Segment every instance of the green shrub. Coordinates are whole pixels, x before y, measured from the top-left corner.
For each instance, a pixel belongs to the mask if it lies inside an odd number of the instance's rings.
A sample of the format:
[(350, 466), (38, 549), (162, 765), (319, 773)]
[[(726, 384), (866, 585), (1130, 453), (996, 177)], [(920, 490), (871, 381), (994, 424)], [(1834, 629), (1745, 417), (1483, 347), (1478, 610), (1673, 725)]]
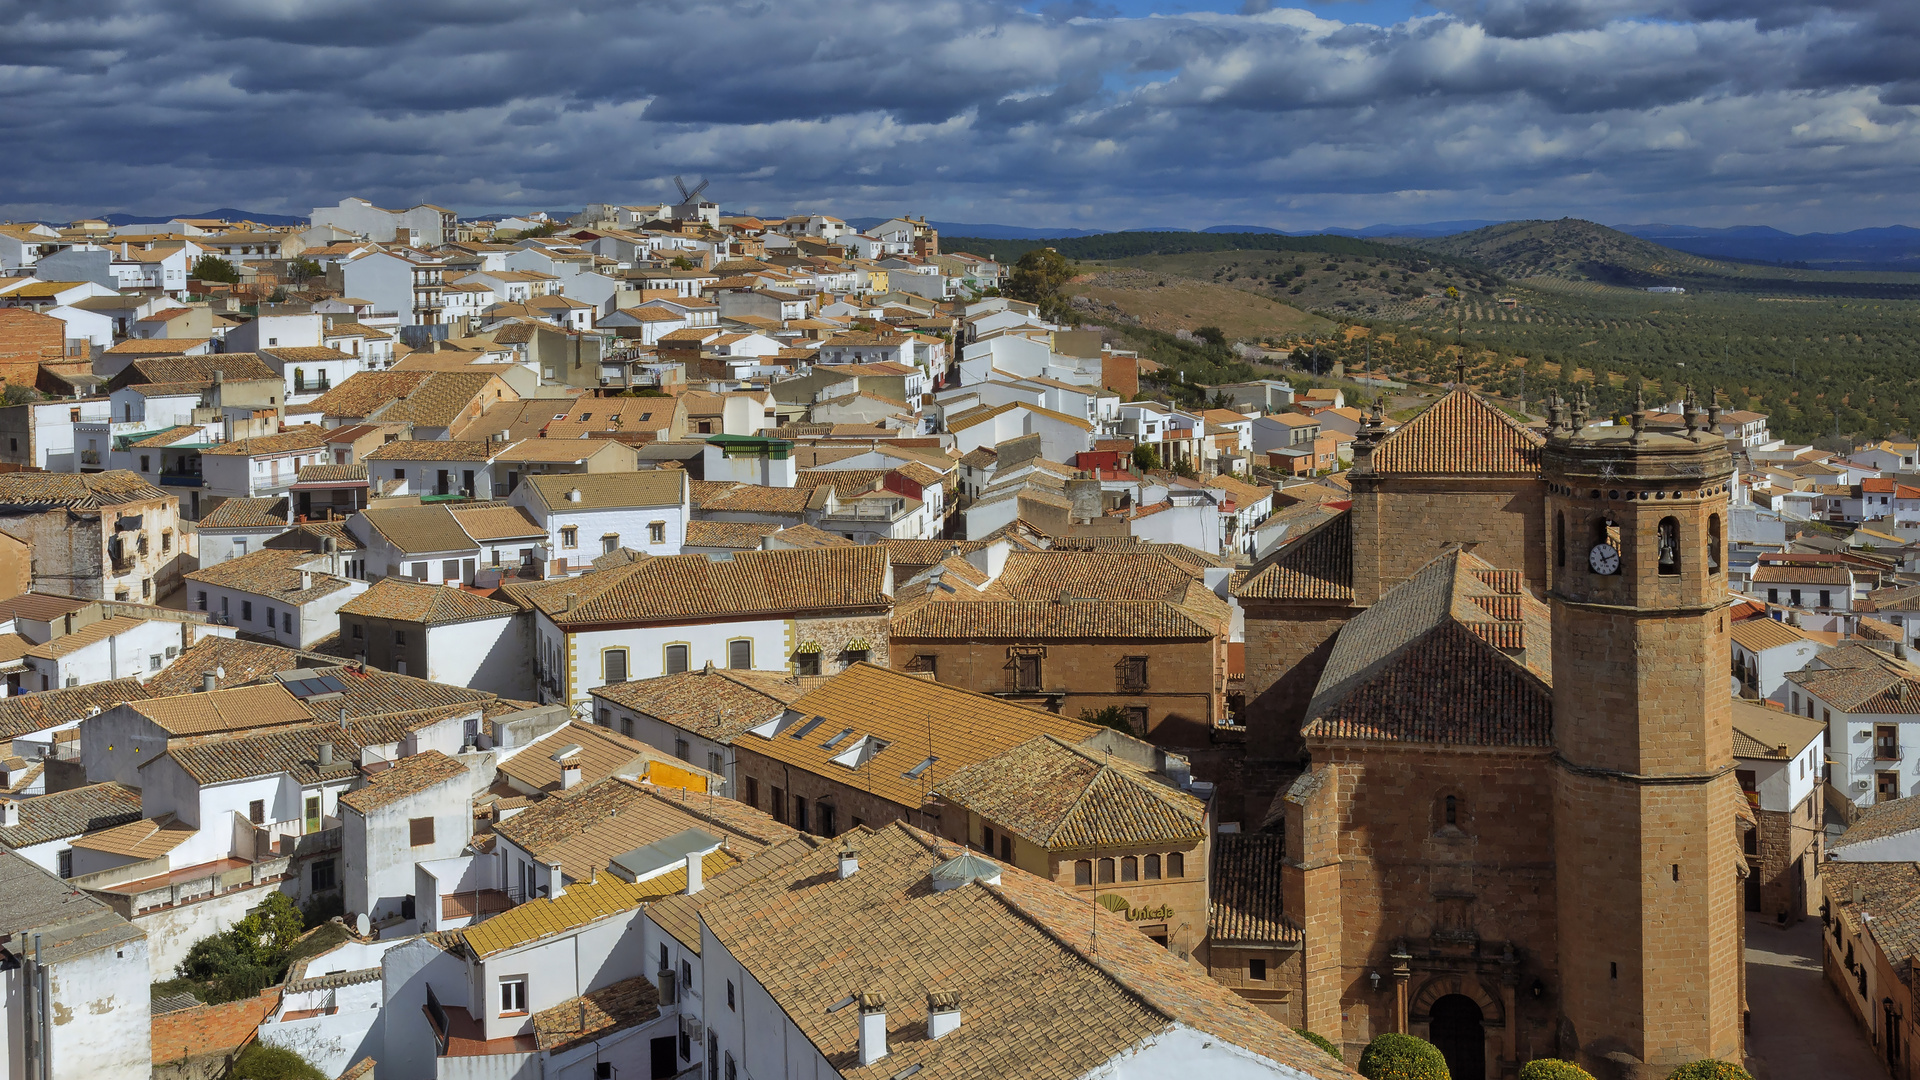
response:
[(1518, 1080), (1596, 1080), (1593, 1076), (1581, 1067), (1571, 1062), (1557, 1059), (1536, 1059), (1525, 1064), (1520, 1071)]
[(274, 892), (259, 908), (224, 931), (195, 942), (176, 970), (177, 979), (192, 981), (196, 995), (211, 1005), (251, 997), (280, 980), (287, 968), (289, 955), (304, 930), (300, 911), (285, 893)]
[(1362, 1055), (1357, 1071), (1368, 1080), (1451, 1080), (1444, 1057), (1431, 1043), (1413, 1036), (1395, 1033), (1382, 1033), (1369, 1043)]
[(1340, 1051), (1330, 1040), (1304, 1027), (1294, 1028), (1295, 1033), (1321, 1049), (1335, 1058), (1344, 1060)]
[(328, 1080), (325, 1074), (294, 1052), (284, 1048), (262, 1044), (256, 1041), (247, 1046), (236, 1059), (229, 1076), (233, 1080)]
[(1671, 1074), (1668, 1080), (1753, 1080), (1752, 1076), (1742, 1067), (1733, 1063), (1716, 1059), (1701, 1059), (1682, 1066)]

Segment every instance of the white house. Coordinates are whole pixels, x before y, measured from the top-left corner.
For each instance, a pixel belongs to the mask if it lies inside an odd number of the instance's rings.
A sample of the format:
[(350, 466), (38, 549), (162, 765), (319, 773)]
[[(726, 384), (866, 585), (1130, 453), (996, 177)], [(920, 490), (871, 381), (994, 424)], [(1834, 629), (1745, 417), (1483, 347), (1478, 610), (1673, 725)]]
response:
[[(349, 914), (364, 914), (377, 923), (395, 916), (416, 918), (416, 863), (459, 857), (471, 840), (472, 797), (492, 779), (493, 754), (452, 756), (431, 750), (402, 759), (370, 777), (367, 786), (342, 794), (338, 801), (342, 830), (344, 904)], [(400, 929), (411, 933), (411, 921)]]
[(323, 953), (296, 961), (287, 973), (276, 1010), (259, 1025), (256, 1036), (261, 1044), (289, 1049), (329, 1076), (339, 1076), (361, 1058), (378, 1058), (383, 1049), (381, 1008), (384, 1003), (381, 957), (400, 940), (364, 942), (348, 940)]
[(691, 515), (690, 488), (685, 470), (671, 469), (625, 473), (547, 474), (527, 477), (507, 498), (514, 505), (522, 508), (546, 533), (544, 557), (553, 573), (570, 574), (589, 569), (593, 559), (623, 547), (651, 555), (677, 555), (685, 541), (686, 524)]
[(161, 671), (165, 665), (204, 637), (234, 637), (233, 627), (169, 619), (148, 619), (123, 615), (106, 618), (28, 649), (25, 655), (27, 670), (22, 676), (22, 687), (44, 691), (58, 687), (73, 687), (127, 678), (144, 679)]
[(1032, 404), (1010, 403), (1005, 405), (985, 406), (946, 417), (946, 429), (954, 438), (956, 448), (963, 454), (979, 448), (988, 448), (1025, 435), (1039, 435), (1042, 442), (1042, 456), (1052, 461), (1069, 462), (1079, 453), (1092, 449), (1095, 428), (1086, 420)]
[(141, 819), (140, 791), (118, 782), (101, 782), (50, 793), (0, 800), (0, 844), (59, 878), (74, 877), (72, 842), (88, 831), (110, 828)]
[[(422, 204), (403, 210), (381, 208), (362, 198), (348, 196), (332, 207), (314, 207), (309, 218), (314, 226), (330, 225), (349, 233), (380, 243), (409, 243), (426, 247), (437, 246), (455, 240), (457, 217), (454, 212), (431, 204)], [(349, 293), (360, 297), (365, 293)]]
[(328, 463), (328, 451), (324, 430), (315, 424), (285, 429), (278, 434), (234, 440), (201, 450), (200, 457), (206, 495), (214, 497), (257, 497), (285, 495), (295, 481), (301, 466)]
[(1735, 621), (1730, 628), (1730, 646), (1736, 695), (1749, 698), (1763, 698), (1784, 706), (1788, 703), (1789, 684), (1786, 676), (1805, 667), (1821, 652), (1822, 646), (1798, 628), (1782, 620), (1755, 618)]
[(1920, 669), (1902, 658), (1861, 645), (1847, 645), (1819, 654), (1808, 667), (1788, 674), (1787, 710), (1828, 725), (1828, 758), (1832, 763), (1832, 784), (1860, 806), (1920, 793)]
[(190, 610), (206, 612), (225, 627), (237, 629), (259, 639), (290, 648), (303, 649), (338, 630), (337, 613), (341, 606), (366, 590), (365, 582), (344, 576), (345, 560), (339, 552), (322, 553), (300, 550), (263, 549), (188, 573), (185, 577)]

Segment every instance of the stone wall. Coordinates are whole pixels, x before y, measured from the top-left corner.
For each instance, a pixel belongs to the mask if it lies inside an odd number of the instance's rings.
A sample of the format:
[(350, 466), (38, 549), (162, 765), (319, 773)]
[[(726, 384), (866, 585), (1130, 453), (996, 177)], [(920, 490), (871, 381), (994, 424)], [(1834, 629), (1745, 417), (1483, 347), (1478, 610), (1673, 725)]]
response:
[[(1232, 989), (1252, 1005), (1289, 1028), (1304, 1027), (1300, 987), (1304, 953), (1300, 948), (1263, 948), (1211, 945), (1207, 957), (1209, 975), (1216, 981)], [(1250, 961), (1264, 961), (1265, 979), (1253, 979), (1250, 973)]]
[(1538, 478), (1390, 477), (1356, 478), (1353, 511), (1354, 548), (1353, 581), (1356, 602), (1368, 606), (1396, 584), (1404, 582), (1451, 543), (1469, 544), (1474, 554), (1499, 568), (1522, 570), (1528, 583), (1546, 583), (1545, 486)]
[(1337, 632), (1362, 609), (1345, 605), (1322, 605), (1256, 600), (1241, 600), (1245, 615), (1247, 757), (1253, 760), (1299, 761), (1305, 751), (1299, 729)]
[(793, 625), (794, 641), (789, 643), (788, 664), (795, 661), (794, 653), (804, 641), (820, 645), (821, 676), (837, 674), (853, 662), (848, 653), (848, 643), (863, 641), (869, 646), (868, 662), (884, 668), (890, 666), (889, 614), (883, 612), (853, 616), (795, 619)]
[(1818, 912), (1819, 902), (1815, 877), (1822, 853), (1820, 838), (1824, 829), (1823, 801), (1817, 789), (1790, 812), (1755, 810), (1757, 855), (1749, 858), (1750, 869), (1759, 877), (1760, 915), (1773, 919), (1784, 913), (1790, 923)]

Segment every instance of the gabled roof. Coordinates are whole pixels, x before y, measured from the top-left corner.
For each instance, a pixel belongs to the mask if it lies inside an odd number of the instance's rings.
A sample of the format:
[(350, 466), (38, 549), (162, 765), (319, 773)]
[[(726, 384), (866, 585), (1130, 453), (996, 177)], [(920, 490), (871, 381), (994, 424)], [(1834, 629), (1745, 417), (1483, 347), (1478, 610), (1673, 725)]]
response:
[(889, 564), (885, 552), (872, 547), (742, 552), (729, 561), (715, 562), (701, 555), (665, 556), (509, 590), (516, 601), (538, 609), (562, 627), (661, 621), (683, 621), (704, 617), (780, 612), (805, 613), (839, 609), (879, 608), (891, 605)]
[[(680, 469), (653, 469), (630, 472), (571, 474), (545, 474), (528, 477), (524, 480), (550, 510), (560, 512), (613, 508), (675, 505), (681, 501), (688, 475)], [(580, 491), (580, 501), (571, 501), (570, 492)]]
[(514, 615), (518, 608), (463, 589), (415, 582), (404, 578), (389, 576), (373, 583), (362, 593), (340, 607), (340, 614), (395, 620), (434, 626)]
[(1206, 803), (1137, 767), (1112, 762), (1055, 736), (1041, 736), (955, 773), (939, 785), (935, 793), (1050, 851), (1194, 842), (1206, 839)]
[(1455, 389), (1392, 433), (1372, 452), (1371, 467), (1376, 474), (1534, 476), (1540, 473), (1540, 452), (1545, 440), (1481, 397), (1465, 389)]
[(1267, 557), (1264, 565), (1233, 589), (1234, 595), (1243, 599), (1309, 600), (1348, 603), (1352, 601), (1352, 533), (1349, 509), (1334, 510), (1320, 522), (1287, 537), (1283, 546)]
[(727, 744), (751, 728), (778, 717), (802, 692), (799, 684), (782, 673), (705, 668), (655, 678), (601, 686), (592, 690), (591, 695), (718, 743)]
[(58, 507), (74, 510), (93, 510), (135, 502), (171, 499), (172, 495), (150, 484), (134, 472), (126, 470), (109, 470), (96, 473), (21, 472), (0, 474), (0, 512), (31, 512)]
[(278, 681), (270, 681), (264, 684), (129, 702), (130, 707), (173, 736), (187, 736), (309, 722), (316, 715)]
[(437, 750), (428, 750), (402, 759), (391, 767), (370, 775), (367, 786), (338, 796), (341, 804), (364, 814), (466, 775), (467, 766)]
[(8, 740), (29, 733), (72, 724), (119, 704), (147, 699), (149, 693), (137, 679), (128, 678), (73, 687), (58, 688), (37, 693), (12, 695), (0, 700), (0, 740)]
[(141, 812), (140, 790), (115, 782), (105, 782), (26, 798), (18, 801), (19, 825), (0, 828), (0, 843), (15, 849), (113, 827), (139, 820)]
[(1341, 628), (1307, 711), (1306, 735), (1315, 737), (1477, 745), (1546, 746), (1551, 741), (1551, 617), (1544, 605), (1522, 589), (1516, 573), (1498, 570), (1482, 560), (1457, 548), (1436, 558)]
[(1820, 738), (1826, 730), (1824, 723), (1788, 713), (1776, 705), (1766, 704), (1735, 698), (1732, 703), (1732, 721), (1735, 757), (1786, 760), (1796, 756), (1815, 740)]

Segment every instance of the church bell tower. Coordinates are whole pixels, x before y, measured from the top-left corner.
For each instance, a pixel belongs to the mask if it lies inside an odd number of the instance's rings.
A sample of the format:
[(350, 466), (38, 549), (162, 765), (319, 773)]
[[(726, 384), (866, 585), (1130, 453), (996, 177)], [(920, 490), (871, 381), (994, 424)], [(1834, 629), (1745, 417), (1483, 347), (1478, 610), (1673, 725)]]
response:
[(1741, 1059), (1744, 998), (1737, 790), (1731, 743), (1725, 545), (1732, 460), (1719, 428), (1718, 403), (1703, 414), (1688, 395), (1685, 430), (1650, 431), (1643, 402), (1628, 426), (1585, 427), (1585, 403), (1554, 403), (1543, 461), (1552, 625), (1554, 812), (1562, 1057), (1577, 1060), (1597, 1076), (1652, 1080), (1698, 1058)]

